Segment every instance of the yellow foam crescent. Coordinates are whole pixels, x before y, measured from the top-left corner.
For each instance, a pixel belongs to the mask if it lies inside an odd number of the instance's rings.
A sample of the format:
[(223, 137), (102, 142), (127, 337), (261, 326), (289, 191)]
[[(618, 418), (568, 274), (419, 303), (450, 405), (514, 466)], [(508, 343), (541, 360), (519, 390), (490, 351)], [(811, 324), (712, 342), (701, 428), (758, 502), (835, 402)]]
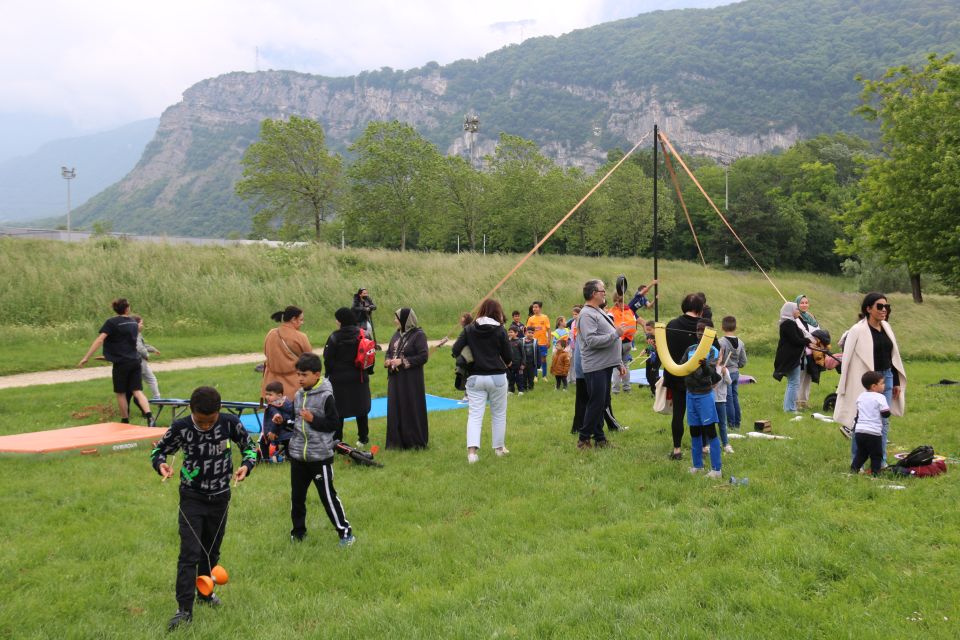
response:
[(678, 364), (674, 362), (667, 346), (666, 333), (666, 325), (658, 321), (655, 325), (655, 336), (657, 355), (665, 370), (678, 377), (683, 377), (693, 372), (699, 366), (699, 362), (706, 358), (716, 335), (715, 329), (706, 327), (697, 349), (692, 357), (682, 364)]

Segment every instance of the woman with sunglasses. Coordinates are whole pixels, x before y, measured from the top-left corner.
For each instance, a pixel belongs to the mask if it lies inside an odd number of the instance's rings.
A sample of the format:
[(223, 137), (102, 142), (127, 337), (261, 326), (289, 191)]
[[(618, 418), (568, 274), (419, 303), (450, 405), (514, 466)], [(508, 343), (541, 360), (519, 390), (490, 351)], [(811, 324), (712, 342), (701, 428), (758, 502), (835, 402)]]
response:
[[(872, 292), (867, 294), (861, 303), (860, 320), (847, 332), (843, 345), (843, 363), (838, 387), (834, 417), (847, 437), (851, 439), (857, 408), (857, 399), (862, 390), (861, 378), (867, 371), (876, 371), (884, 376), (885, 386), (884, 394), (893, 415), (902, 416), (905, 410), (906, 377), (897, 342), (889, 322), (891, 307), (883, 293)], [(886, 461), (889, 418), (882, 418), (882, 445), (884, 466)], [(856, 456), (856, 440), (852, 439), (852, 454)]]

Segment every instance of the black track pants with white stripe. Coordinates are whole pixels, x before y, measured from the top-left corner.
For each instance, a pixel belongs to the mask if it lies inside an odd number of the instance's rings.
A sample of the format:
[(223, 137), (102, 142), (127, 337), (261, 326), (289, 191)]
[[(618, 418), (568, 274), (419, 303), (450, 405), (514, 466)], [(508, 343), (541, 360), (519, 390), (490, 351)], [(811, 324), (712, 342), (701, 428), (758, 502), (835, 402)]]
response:
[(301, 539), (306, 533), (306, 498), (311, 482), (316, 486), (322, 504), (339, 537), (343, 538), (351, 534), (351, 528), (333, 484), (332, 460), (309, 462), (302, 462), (287, 458), (290, 462), (291, 482), (291, 512), (292, 526), (291, 535)]

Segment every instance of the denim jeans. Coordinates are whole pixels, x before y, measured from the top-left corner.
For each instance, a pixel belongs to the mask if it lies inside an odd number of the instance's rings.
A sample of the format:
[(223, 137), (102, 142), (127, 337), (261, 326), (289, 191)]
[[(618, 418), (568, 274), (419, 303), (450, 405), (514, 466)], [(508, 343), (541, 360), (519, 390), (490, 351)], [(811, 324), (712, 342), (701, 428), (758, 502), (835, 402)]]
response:
[(731, 382), (728, 387), (727, 395), (726, 410), (727, 422), (730, 428), (736, 429), (739, 428), (741, 421), (741, 411), (739, 401), (739, 386), (738, 382), (740, 375), (739, 370), (730, 371)]
[[(884, 376), (885, 387), (884, 393), (888, 406), (891, 406), (893, 395), (893, 369), (877, 371)], [(887, 465), (887, 444), (889, 428), (889, 418), (883, 416), (882, 421), (882, 432), (881, 436), (882, 452), (882, 459), (883, 465)], [(857, 456), (857, 444), (855, 436), (851, 442), (851, 465)]]
[[(727, 425), (727, 415), (726, 406), (727, 402), (716, 402), (716, 406), (718, 418), (719, 432), (721, 444), (726, 447), (729, 443)], [(728, 400), (729, 398), (729, 390), (728, 392)]]
[(505, 373), (492, 375), (472, 375), (468, 377), (466, 384), (466, 393), (468, 400), (467, 447), (480, 447), (482, 424), (487, 402), (491, 406), (492, 448), (499, 448), (504, 447), (506, 424), (507, 396), (507, 378)]
[(799, 388), (801, 370), (799, 364), (787, 373), (786, 377), (787, 383), (783, 403), (783, 411), (788, 412), (796, 411), (797, 407), (796, 405)]

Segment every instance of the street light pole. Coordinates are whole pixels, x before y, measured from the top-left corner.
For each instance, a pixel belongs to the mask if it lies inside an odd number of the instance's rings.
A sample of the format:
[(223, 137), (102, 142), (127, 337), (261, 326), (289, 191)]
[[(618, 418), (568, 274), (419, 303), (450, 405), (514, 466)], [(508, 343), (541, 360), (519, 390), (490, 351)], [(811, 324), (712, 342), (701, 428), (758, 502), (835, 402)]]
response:
[(76, 177), (76, 171), (74, 167), (69, 169), (65, 166), (61, 166), (61, 175), (67, 182), (67, 223), (68, 241), (72, 241), (71, 212), (71, 196), (70, 181)]

